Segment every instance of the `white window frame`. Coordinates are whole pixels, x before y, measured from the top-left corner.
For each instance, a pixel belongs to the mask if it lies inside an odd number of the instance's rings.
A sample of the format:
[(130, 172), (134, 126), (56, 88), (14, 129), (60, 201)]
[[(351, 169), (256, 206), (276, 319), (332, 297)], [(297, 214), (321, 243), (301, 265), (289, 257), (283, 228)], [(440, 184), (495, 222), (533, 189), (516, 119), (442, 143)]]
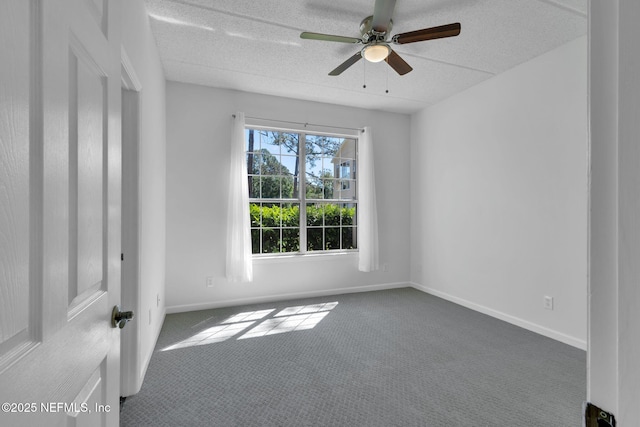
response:
[[(299, 228), (299, 252), (251, 253), (254, 258), (284, 257), (347, 254), (358, 252), (358, 240), (356, 236), (356, 249), (337, 249), (307, 250), (307, 203), (343, 204), (347, 203), (356, 205), (356, 215), (353, 226), (358, 237), (358, 223), (357, 219), (358, 205), (358, 191), (357, 176), (349, 180), (355, 182), (356, 192), (356, 197), (348, 200), (342, 199), (306, 199), (306, 136), (310, 135), (349, 139), (355, 140), (355, 163), (358, 164), (359, 133), (338, 133), (321, 130), (317, 131), (304, 128), (289, 128), (246, 122), (244, 130), (248, 129), (298, 134), (299, 178), (298, 182), (299, 188), (297, 199), (271, 198), (250, 198), (248, 203), (266, 203), (295, 204), (299, 203), (300, 207)], [(334, 177), (335, 182), (339, 185), (341, 181), (338, 177)], [(322, 230), (328, 227), (324, 223), (324, 214)]]

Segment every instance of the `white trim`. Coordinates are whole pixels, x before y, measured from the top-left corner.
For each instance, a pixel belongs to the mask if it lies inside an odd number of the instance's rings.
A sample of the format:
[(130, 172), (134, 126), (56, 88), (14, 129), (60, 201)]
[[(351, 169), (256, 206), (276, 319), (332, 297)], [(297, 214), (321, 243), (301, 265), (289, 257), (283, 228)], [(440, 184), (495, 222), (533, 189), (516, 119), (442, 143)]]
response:
[(284, 301), (294, 299), (325, 296), (331, 296), (352, 293), (356, 293), (410, 287), (420, 291), (446, 300), (484, 314), (572, 346), (585, 351), (587, 347), (586, 341), (545, 327), (511, 315), (495, 310), (437, 290), (420, 285), (414, 282), (394, 282), (381, 284), (323, 290), (252, 297), (215, 301), (203, 303), (170, 306), (166, 307), (166, 314), (170, 314), (235, 306), (253, 304)]
[[(140, 289), (140, 225), (141, 221), (139, 205), (139, 179), (141, 88), (141, 84), (125, 50), (121, 46), (121, 72), (122, 106), (121, 117), (126, 116), (127, 120), (121, 120), (122, 150), (122, 189), (121, 222), (122, 228), (121, 251), (125, 258), (121, 265), (121, 306), (126, 310), (133, 310), (138, 317), (141, 312)], [(137, 393), (143, 384), (139, 378), (143, 377), (149, 360), (142, 360), (140, 341), (140, 317), (121, 333), (121, 353), (120, 396), (129, 396)]]
[[(290, 255), (305, 256), (311, 252), (358, 252), (359, 249), (317, 250), (307, 251), (307, 229), (312, 228), (319, 228), (323, 231), (334, 226), (324, 224), (324, 220), (322, 226), (309, 226), (307, 222), (307, 204), (347, 204), (354, 205), (359, 213), (358, 206), (358, 177), (347, 180), (355, 184), (355, 198), (349, 199), (307, 199), (306, 188), (306, 180), (299, 179), (298, 186), (299, 198), (277, 198), (249, 197), (249, 204), (258, 204), (269, 203), (299, 205), (299, 225), (290, 229), (299, 229), (299, 252), (280, 252), (266, 255), (270, 260), (277, 256)], [(252, 124), (250, 119), (245, 117), (245, 133), (248, 129), (251, 135), (253, 130), (261, 130), (284, 132), (298, 135), (298, 148), (296, 156), (299, 170), (297, 176), (306, 177), (306, 166), (307, 162), (306, 141), (308, 135), (322, 135), (343, 140), (342, 144), (349, 140), (355, 141), (354, 157), (342, 157), (342, 145), (339, 150), (340, 156), (336, 155), (332, 159), (342, 159), (359, 162), (359, 152), (360, 140), (358, 135), (345, 135), (336, 133), (314, 132), (307, 132), (307, 124), (303, 124), (303, 129), (282, 128), (271, 126), (263, 126)], [(252, 254), (254, 260), (259, 259), (262, 254), (263, 244), (262, 239), (263, 225), (259, 227), (251, 227), (251, 231), (260, 230), (260, 252)], [(350, 226), (338, 225), (340, 229), (340, 246), (342, 246), (342, 228), (350, 227), (358, 233), (360, 221), (356, 220)], [(337, 185), (344, 180), (333, 175), (332, 181)], [(245, 145), (245, 153), (261, 153), (253, 147), (253, 151), (249, 151)], [(247, 177), (255, 177), (259, 176), (246, 170)], [(325, 242), (326, 237), (323, 237), (323, 246)], [(284, 228), (275, 227), (282, 231)], [(357, 239), (355, 245), (359, 247)], [(269, 120), (252, 118), (256, 120)], [(277, 160), (282, 162), (282, 157)], [(284, 155), (281, 151), (280, 157)], [(236, 114), (231, 116), (235, 118)]]
[(357, 248), (352, 250), (342, 250), (314, 251), (303, 253), (298, 252), (292, 253), (257, 254), (253, 254), (253, 259), (254, 265), (259, 264), (289, 263), (300, 262), (307, 262), (312, 261), (316, 262), (327, 261), (333, 261), (339, 258), (343, 259), (347, 257), (357, 258), (358, 254)]
[(587, 347), (586, 341), (534, 323), (484, 306), (425, 286), (420, 285), (414, 282), (409, 282), (412, 287), (418, 290), (426, 293), (446, 300), (487, 315), (547, 337), (586, 351)]
[(393, 283), (388, 283), (345, 288), (341, 288), (304, 292), (251, 297), (226, 300), (221, 300), (203, 303), (179, 305), (166, 307), (166, 313), (169, 314), (235, 306), (253, 304), (284, 301), (294, 299), (325, 296), (332, 296), (353, 293), (355, 293), (412, 287), (408, 282), (395, 282)]
[(142, 87), (140, 80), (137, 75), (130, 59), (125, 50), (124, 46), (121, 46), (121, 84), (124, 89), (139, 92), (141, 91)]

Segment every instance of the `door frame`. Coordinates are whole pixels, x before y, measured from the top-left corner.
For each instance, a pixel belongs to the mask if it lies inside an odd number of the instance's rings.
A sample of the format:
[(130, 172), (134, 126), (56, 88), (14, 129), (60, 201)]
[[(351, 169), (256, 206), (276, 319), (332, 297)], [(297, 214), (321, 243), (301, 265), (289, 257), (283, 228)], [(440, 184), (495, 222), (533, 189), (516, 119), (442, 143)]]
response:
[(139, 341), (140, 331), (140, 244), (139, 176), (140, 102), (142, 86), (135, 70), (123, 45), (121, 49), (122, 133), (122, 246), (121, 299), (123, 309), (134, 311), (138, 316), (133, 319), (128, 327), (122, 330), (121, 345), (120, 396), (129, 396), (135, 394), (140, 390), (142, 383)]

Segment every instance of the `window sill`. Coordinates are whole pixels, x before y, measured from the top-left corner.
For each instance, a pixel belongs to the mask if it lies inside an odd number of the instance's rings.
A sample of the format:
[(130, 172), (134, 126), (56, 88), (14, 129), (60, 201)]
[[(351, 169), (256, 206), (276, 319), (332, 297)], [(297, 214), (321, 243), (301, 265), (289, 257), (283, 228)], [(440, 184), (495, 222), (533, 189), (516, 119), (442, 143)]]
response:
[(289, 263), (296, 262), (319, 261), (323, 261), (336, 260), (342, 258), (350, 258), (357, 257), (359, 252), (356, 250), (352, 250), (348, 251), (341, 251), (317, 253), (293, 254), (263, 255), (257, 254), (253, 256), (253, 261), (255, 264), (272, 263)]

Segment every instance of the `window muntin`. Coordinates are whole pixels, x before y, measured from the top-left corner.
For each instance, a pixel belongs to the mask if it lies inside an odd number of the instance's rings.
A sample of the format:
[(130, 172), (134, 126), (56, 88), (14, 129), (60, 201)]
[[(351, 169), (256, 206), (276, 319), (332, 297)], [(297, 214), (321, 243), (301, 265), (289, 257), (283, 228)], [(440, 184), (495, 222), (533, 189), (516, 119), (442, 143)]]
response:
[(314, 203), (307, 203), (306, 209), (307, 217), (307, 251), (340, 249), (347, 250), (357, 248), (357, 235), (356, 220), (357, 216), (356, 203), (347, 203), (318, 202)]
[(320, 251), (341, 251), (357, 249), (357, 203), (356, 182), (357, 138), (332, 135), (275, 130), (258, 127), (247, 127), (245, 133), (251, 226), (252, 250), (253, 254), (304, 253)]

